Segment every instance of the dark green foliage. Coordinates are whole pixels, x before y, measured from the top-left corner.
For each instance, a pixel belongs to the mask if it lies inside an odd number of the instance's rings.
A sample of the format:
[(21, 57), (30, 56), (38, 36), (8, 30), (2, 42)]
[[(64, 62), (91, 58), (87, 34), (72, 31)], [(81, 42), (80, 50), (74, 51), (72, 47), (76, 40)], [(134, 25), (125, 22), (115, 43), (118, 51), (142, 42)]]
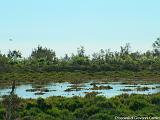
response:
[(3, 120), (5, 113), (5, 109), (1, 107), (3, 106), (0, 106), (0, 107), (0, 120)]
[(46, 104), (44, 99), (43, 98), (39, 98), (35, 101), (37, 102), (37, 107), (41, 109), (45, 108)]
[(129, 106), (130, 109), (134, 111), (140, 110), (147, 106), (146, 102), (144, 101), (134, 100), (133, 102), (132, 100)]
[(9, 52), (7, 56), (8, 56), (8, 58), (15, 60), (22, 57), (22, 53), (21, 55), (20, 51), (15, 50), (11, 51), (9, 49)]
[(31, 54), (31, 59), (36, 60), (37, 60), (41, 63), (50, 62), (52, 62), (56, 60), (56, 56), (55, 52), (50, 49), (44, 48), (42, 46), (38, 46), (37, 49), (34, 49)]
[(152, 104), (159, 105), (160, 107), (160, 97), (158, 96), (154, 96), (156, 97), (152, 97), (151, 100)]
[(101, 109), (109, 110), (117, 108), (116, 107), (114, 103), (110, 101), (105, 101), (107, 100), (103, 101), (99, 101), (101, 102), (97, 103), (97, 106), (103, 108)]
[(93, 85), (93, 88), (90, 89), (95, 90), (103, 90), (114, 89), (110, 86), (99, 86)]
[[(19, 119), (26, 120), (113, 120), (116, 116), (121, 117), (126, 116), (146, 116), (146, 117), (150, 116), (157, 117), (155, 116), (160, 116), (160, 106), (159, 102), (160, 98), (160, 94), (158, 93), (159, 94), (149, 95), (131, 95), (125, 94), (112, 98), (109, 99), (102, 96), (84, 97), (75, 97), (71, 98), (59, 97), (50, 97), (46, 99), (41, 99), (43, 98), (35, 99), (37, 100), (31, 99), (21, 100), (21, 104), (22, 104), (20, 108), (15, 110), (19, 116), (18, 117)], [(0, 104), (0, 117), (2, 118), (5, 112), (5, 111), (4, 107)], [(49, 107), (47, 106), (50, 105)]]

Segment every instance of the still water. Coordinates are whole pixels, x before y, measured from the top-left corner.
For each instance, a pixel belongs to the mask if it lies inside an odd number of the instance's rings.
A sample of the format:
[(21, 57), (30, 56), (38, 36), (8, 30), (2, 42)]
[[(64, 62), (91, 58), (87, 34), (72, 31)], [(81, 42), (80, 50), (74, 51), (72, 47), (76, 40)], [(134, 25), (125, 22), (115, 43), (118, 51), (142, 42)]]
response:
[[(84, 97), (86, 93), (92, 92), (94, 91), (100, 93), (97, 95), (102, 95), (108, 97), (108, 98), (123, 94), (124, 93), (133, 94), (131, 93), (142, 94), (151, 94), (160, 92), (160, 84), (149, 84), (145, 85), (139, 84), (134, 85), (128, 84), (124, 84), (120, 82), (116, 82), (100, 83), (96, 83), (96, 86), (110, 86), (113, 88), (111, 89), (110, 89), (92, 90), (94, 81), (90, 81), (92, 82), (77, 84), (72, 84), (67, 82), (61, 83), (52, 83), (45, 85), (42, 86), (44, 87), (35, 87), (35, 85), (31, 84), (20, 85), (16, 87), (15, 93), (20, 97), (23, 98), (36, 98), (40, 97), (44, 98), (52, 96), (61, 96), (68, 97), (79, 96)], [(8, 88), (0, 88), (0, 96), (7, 95), (10, 93), (11, 89), (10, 87)], [(69, 91), (66, 90), (73, 87), (74, 86), (79, 86), (76, 88), (81, 88), (79, 89), (73, 89)], [(137, 90), (138, 86), (139, 88), (146, 87), (149, 89), (147, 90)], [(40, 91), (43, 89), (45, 89), (45, 91)], [(32, 90), (34, 91), (31, 91)]]

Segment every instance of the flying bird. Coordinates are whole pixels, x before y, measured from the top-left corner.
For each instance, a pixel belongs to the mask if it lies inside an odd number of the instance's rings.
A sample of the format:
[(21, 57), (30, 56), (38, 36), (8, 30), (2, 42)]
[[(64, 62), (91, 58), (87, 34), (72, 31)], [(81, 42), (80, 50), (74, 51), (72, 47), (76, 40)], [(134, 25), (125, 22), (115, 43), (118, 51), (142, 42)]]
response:
[(9, 39), (9, 41), (13, 41), (13, 39)]

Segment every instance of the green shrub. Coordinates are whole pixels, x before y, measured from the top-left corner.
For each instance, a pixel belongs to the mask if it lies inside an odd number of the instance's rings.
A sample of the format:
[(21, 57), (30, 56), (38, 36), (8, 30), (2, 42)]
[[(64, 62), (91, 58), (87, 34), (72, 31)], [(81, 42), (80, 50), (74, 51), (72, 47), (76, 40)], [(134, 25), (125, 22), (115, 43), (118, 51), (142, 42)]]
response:
[(0, 108), (0, 120), (3, 120), (3, 118), (5, 115), (5, 109), (4, 108)]
[(160, 96), (156, 96), (151, 98), (151, 103), (156, 105), (160, 105)]
[(144, 101), (138, 100), (135, 100), (131, 101), (131, 102), (129, 106), (130, 109), (134, 111), (140, 110), (147, 106), (147, 103)]

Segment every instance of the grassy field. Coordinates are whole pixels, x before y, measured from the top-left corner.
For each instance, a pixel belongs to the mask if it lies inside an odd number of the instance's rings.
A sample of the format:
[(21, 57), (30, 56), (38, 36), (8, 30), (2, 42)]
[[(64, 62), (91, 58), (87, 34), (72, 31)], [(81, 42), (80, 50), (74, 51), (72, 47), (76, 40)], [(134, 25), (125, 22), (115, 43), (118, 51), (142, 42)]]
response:
[(129, 82), (136, 81), (134, 82), (155, 83), (160, 83), (160, 73), (158, 72), (143, 71), (139, 72), (123, 71), (114, 71), (110, 72), (94, 72), (96, 73), (90, 72), (45, 72), (39, 73), (35, 72), (31, 73), (32, 72), (20, 73), (0, 73), (0, 86), (5, 86), (10, 85), (10, 84), (12, 80), (16, 80), (16, 83), (19, 84), (29, 83), (44, 84), (51, 82), (67, 82), (76, 83), (85, 82), (91, 80), (108, 81), (118, 81)]

